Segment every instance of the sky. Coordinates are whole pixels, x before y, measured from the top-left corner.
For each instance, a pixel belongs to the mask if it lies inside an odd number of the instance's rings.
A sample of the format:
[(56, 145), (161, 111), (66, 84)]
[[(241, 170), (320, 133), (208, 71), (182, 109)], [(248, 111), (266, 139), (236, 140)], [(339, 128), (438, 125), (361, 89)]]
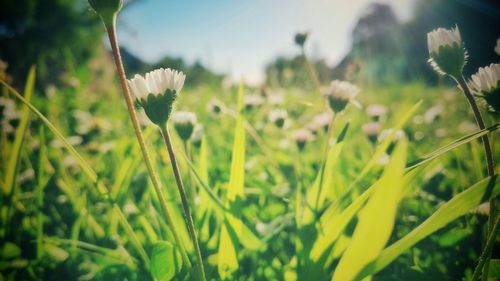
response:
[[(121, 45), (145, 61), (154, 62), (166, 55), (182, 57), (189, 62), (200, 61), (206, 66), (220, 73), (228, 74), (234, 80), (242, 79), (249, 84), (260, 84), (264, 77), (264, 66), (280, 55), (293, 56), (299, 51), (292, 41), (297, 31), (308, 31), (310, 35), (305, 50), (310, 56), (325, 58), (328, 64), (333, 65), (342, 59), (350, 48), (350, 35), (359, 17), (373, 0), (251, 0), (244, 1), (225, 0), (139, 0), (127, 7), (119, 17), (119, 36)], [(410, 20), (415, 0), (379, 0), (378, 2), (390, 4), (401, 22)]]

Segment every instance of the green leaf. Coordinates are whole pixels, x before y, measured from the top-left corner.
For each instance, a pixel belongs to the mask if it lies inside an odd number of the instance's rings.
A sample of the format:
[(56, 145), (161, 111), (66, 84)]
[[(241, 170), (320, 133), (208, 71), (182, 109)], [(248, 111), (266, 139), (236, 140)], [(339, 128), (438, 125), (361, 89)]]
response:
[[(227, 195), (227, 205), (230, 206), (235, 202), (239, 202), (244, 196), (244, 181), (245, 173), (244, 169), (245, 153), (245, 133), (243, 111), (243, 95), (244, 91), (242, 82), (240, 82), (238, 97), (238, 115), (236, 121), (236, 125), (234, 133), (234, 140), (232, 154), (232, 158), (230, 174), (230, 178)], [(236, 255), (235, 242), (231, 237), (239, 236), (242, 231), (241, 213), (235, 211), (233, 214), (225, 213), (225, 222), (221, 229), (218, 253), (218, 271), (221, 278), (224, 279), (230, 277), (231, 273), (237, 270), (239, 266)], [(230, 229), (236, 235), (230, 235), (229, 232)]]
[(9, 259), (19, 257), (21, 254), (21, 249), (15, 244), (11, 242), (6, 242), (3, 247), (1, 253), (1, 257), (4, 259)]
[[(15, 138), (13, 146), (10, 150), (10, 155), (6, 173), (5, 184), (1, 187), (3, 187), (4, 194), (10, 194), (13, 189), (15, 184), (18, 167), (21, 151), (24, 141), (26, 130), (28, 126), (30, 114), (29, 108), (25, 106), (22, 110), (21, 116), (18, 128), (16, 130)], [(29, 103), (33, 92), (35, 80), (35, 68), (36, 67), (32, 66), (29, 71), (28, 77), (26, 83), (24, 93), (24, 99)]]
[(421, 224), (405, 236), (387, 248), (383, 250), (377, 260), (363, 270), (361, 277), (371, 275), (383, 269), (403, 253), (417, 243), (431, 234), (445, 226), (452, 221), (464, 215), (472, 209), (484, 202), (499, 195), (500, 193), (500, 181), (497, 180), (497, 175), (486, 178), (473, 185), (457, 195), (440, 207), (437, 211)]
[(240, 85), (238, 99), (238, 105), (239, 113), (236, 120), (236, 125), (234, 133), (234, 141), (233, 145), (231, 167), (230, 174), (230, 178), (227, 197), (228, 202), (230, 203), (236, 200), (237, 196), (243, 198), (244, 194), (244, 181), (245, 173), (244, 169), (245, 155), (245, 139), (244, 118), (242, 113), (243, 107), (243, 86), (241, 82)]
[(332, 280), (339, 281), (344, 280), (348, 281), (353, 280), (360, 271), (370, 262), (376, 258), (382, 250), (389, 239), (393, 229), (397, 212), (397, 208), (402, 197), (403, 181), (404, 169), (406, 161), (407, 142), (405, 138), (398, 143), (390, 162), (387, 166), (380, 181), (366, 205), (359, 215), (359, 221), (356, 227), (350, 244), (344, 253), (333, 275)]
[(489, 269), (489, 273), (488, 275), (489, 279), (498, 280), (500, 279), (500, 259), (491, 259), (490, 262)]
[[(218, 252), (218, 271), (219, 275), (222, 280), (229, 279), (232, 275), (233, 272), (237, 270), (239, 266), (236, 253), (235, 243), (233, 243), (232, 237), (235, 237), (234, 231), (232, 227), (232, 223), (228, 222), (228, 220), (236, 220), (233, 215), (229, 214), (225, 215), (224, 223), (221, 228), (220, 238)], [(233, 235), (230, 234), (229, 231), (233, 231)]]
[(69, 253), (65, 250), (53, 244), (47, 243), (45, 244), (44, 245), (44, 252), (46, 253), (57, 262), (62, 262), (66, 260), (69, 256)]
[(172, 280), (176, 274), (180, 272), (182, 268), (182, 258), (178, 250), (169, 242), (165, 241), (160, 241), (162, 242), (158, 242), (153, 246), (150, 257), (151, 261), (151, 273), (156, 280), (161, 281), (165, 281)]

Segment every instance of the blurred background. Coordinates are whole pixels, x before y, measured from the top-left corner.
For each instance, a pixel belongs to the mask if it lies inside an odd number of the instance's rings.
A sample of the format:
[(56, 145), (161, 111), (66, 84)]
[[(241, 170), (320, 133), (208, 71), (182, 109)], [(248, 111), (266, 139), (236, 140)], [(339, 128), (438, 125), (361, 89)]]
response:
[[(426, 33), (435, 28), (458, 26), (471, 56), (466, 70), (466, 74), (497, 59), (493, 49), (500, 34), (500, 4), (493, 0), (462, 1), (458, 0), (388, 0), (384, 1), (354, 0), (349, 2), (320, 0), (310, 1), (296, 0), (283, 2), (262, 0), (239, 3), (224, 0), (210, 1), (182, 1), (132, 0), (127, 2), (118, 20), (119, 35), (128, 74), (143, 72), (160, 66), (178, 68), (188, 73), (188, 87), (207, 81), (219, 82), (227, 77), (233, 81), (242, 78), (252, 85), (277, 84), (283, 86), (304, 84), (306, 73), (297, 48), (293, 43), (293, 35), (297, 32), (309, 32), (310, 37), (305, 49), (314, 62), (322, 80), (338, 79), (362, 80), (366, 83), (383, 83), (401, 80), (423, 80), (434, 83), (437, 78), (427, 63)], [(85, 0), (22, 0), (18, 1), (2, 0), (0, 15), (0, 58), (9, 64), (9, 70), (13, 77), (24, 76), (29, 66), (34, 63), (38, 64), (39, 82), (61, 83), (65, 81), (64, 73), (89, 60), (103, 49), (109, 53), (101, 24)]]

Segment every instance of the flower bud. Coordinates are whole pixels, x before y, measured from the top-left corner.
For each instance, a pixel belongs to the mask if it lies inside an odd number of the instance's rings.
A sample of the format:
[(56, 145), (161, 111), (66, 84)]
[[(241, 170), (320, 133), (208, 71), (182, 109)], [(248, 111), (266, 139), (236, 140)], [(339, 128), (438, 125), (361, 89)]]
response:
[(283, 110), (275, 109), (276, 110), (272, 110), (269, 115), (269, 120), (275, 124), (278, 128), (283, 128), (284, 125), (287, 117), (287, 111)]
[(105, 24), (107, 26), (111, 26), (114, 22), (116, 15), (121, 9), (123, 5), (123, 1), (121, 0), (88, 0), (89, 3), (92, 8), (101, 18)]
[(430, 58), (429, 57), (429, 62), (434, 69), (440, 74), (447, 74), (455, 78), (462, 77), (462, 71), (467, 61), (467, 52), (464, 47), (458, 27), (450, 29), (439, 28), (432, 31), (427, 34), (427, 40)]
[(305, 32), (299, 33), (301, 32), (297, 33), (296, 34), (294, 38), (295, 44), (302, 48), (307, 40), (308, 34), (309, 33)]
[(336, 80), (332, 81), (328, 90), (324, 94), (328, 101), (330, 107), (334, 113), (338, 113), (344, 110), (347, 105), (360, 91), (360, 90), (357, 86), (350, 83), (346, 81)]
[(200, 147), (204, 133), (204, 128), (202, 124), (198, 123), (194, 126), (194, 127), (192, 135), (191, 140), (194, 146), (199, 147)]
[(314, 140), (314, 136), (311, 132), (311, 131), (305, 129), (301, 129), (293, 132), (292, 135), (293, 141), (294, 139), (296, 143), (299, 149), (299, 150), (303, 150), (307, 142)]
[(194, 128), (197, 122), (197, 119), (195, 114), (191, 112), (181, 111), (172, 114), (172, 121), (174, 125), (174, 127), (180, 138), (184, 141), (188, 141), (191, 137), (193, 134)]
[(386, 115), (387, 109), (384, 105), (380, 104), (371, 104), (367, 106), (366, 111), (367, 115), (374, 121), (380, 121), (381, 118)]
[(372, 122), (365, 124), (362, 126), (362, 130), (365, 134), (370, 142), (374, 145), (377, 141), (378, 136), (380, 132), (381, 128), (380, 124), (377, 122)]

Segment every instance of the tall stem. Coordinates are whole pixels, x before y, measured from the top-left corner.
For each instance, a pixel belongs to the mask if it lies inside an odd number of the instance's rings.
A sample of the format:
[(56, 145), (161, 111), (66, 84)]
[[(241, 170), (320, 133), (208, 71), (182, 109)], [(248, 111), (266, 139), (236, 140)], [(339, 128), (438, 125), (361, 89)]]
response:
[(319, 186), (314, 208), (315, 212), (318, 212), (319, 205), (319, 201), (323, 186), (324, 176), (326, 167), (326, 163), (328, 159), (328, 155), (330, 144), (330, 140), (332, 136), (333, 132), (332, 134), (334, 123), (335, 115), (333, 115), (331, 120), (330, 121), (327, 132), (326, 137), (324, 149), (324, 156), (320, 172)]
[[(481, 130), (485, 129), (485, 125), (478, 107), (476, 102), (474, 98), (463, 77), (458, 77), (457, 81), (462, 89), (473, 111), (477, 124)], [(494, 163), (493, 156), (490, 144), (488, 135), (484, 135), (482, 138), (485, 154), (487, 162), (487, 166), (488, 176), (494, 176)], [(496, 207), (495, 198), (492, 198), (489, 202), (490, 206), (488, 222), (488, 233), (487, 238), (491, 235), (493, 231), (496, 218)], [(487, 280), (488, 271), (489, 267), (489, 261), (491, 257), (491, 249), (485, 247), (484, 251), (485, 253), (485, 257), (488, 262), (484, 263), (483, 273), (482, 280)]]
[[(487, 269), (486, 266), (488, 260), (489, 262), (489, 257), (488, 257), (490, 254), (496, 239), (496, 233), (498, 229), (498, 225), (499, 223), (500, 217), (497, 217), (497, 218), (492, 229), (492, 230), (489, 235), (485, 246), (485, 249), (479, 259), (478, 265), (475, 269), (471, 280), (473, 281), (477, 281), (481, 273), (482, 269), (483, 267), (484, 269), (483, 270)], [(483, 272), (483, 276), (485, 275), (485, 272)], [(486, 273), (487, 276), (489, 274), (487, 273)]]
[(167, 125), (161, 127), (161, 132), (163, 136), (164, 140), (171, 162), (171, 164), (175, 179), (181, 199), (182, 204), (185, 218), (191, 238), (195, 251), (200, 279), (204, 281), (206, 280), (203, 265), (201, 253), (198, 242), (197, 236), (194, 225), (187, 197), (185, 191), (180, 172), (175, 155), (172, 145)]
[(318, 77), (317, 73), (314, 68), (313, 66), (308, 59), (306, 55), (304, 47), (301, 48), (303, 58), (304, 58), (305, 63), (312, 80), (319, 94), (321, 94), (321, 84)]
[[(190, 195), (191, 205), (194, 209), (195, 207), (196, 192), (195, 187), (194, 180), (190, 169), (188, 172), (188, 179)], [(189, 161), (194, 162), (193, 159), (191, 145), (190, 141), (183, 141), (184, 148), (186, 153), (186, 155)]]
[[(134, 108), (133, 100), (126, 82), (126, 76), (121, 57), (116, 34), (116, 25), (113, 21), (112, 26), (106, 25), (106, 27), (116, 66), (124, 99), (126, 103), (128, 112), (134, 129), (135, 134), (141, 149), (142, 155), (155, 190), (159, 199), (168, 227), (175, 227), (167, 207), (167, 201), (158, 177), (154, 171), (148, 149), (147, 149), (138, 118)], [(188, 268), (190, 266), (190, 262), (186, 252), (176, 231), (172, 231), (176, 244), (177, 243), (182, 254), (183, 259)]]

